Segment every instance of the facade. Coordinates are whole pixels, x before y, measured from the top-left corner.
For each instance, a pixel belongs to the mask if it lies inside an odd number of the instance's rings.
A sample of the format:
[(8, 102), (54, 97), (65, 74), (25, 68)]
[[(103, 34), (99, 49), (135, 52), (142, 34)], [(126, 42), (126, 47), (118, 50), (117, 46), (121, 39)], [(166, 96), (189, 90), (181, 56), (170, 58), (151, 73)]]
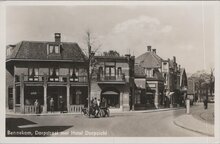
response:
[(148, 48), (147, 52), (141, 55), (135, 59), (136, 68), (134, 69), (138, 72), (135, 72), (136, 75), (135, 76), (136, 81), (140, 80), (140, 78), (144, 78), (145, 80), (145, 88), (141, 90), (136, 89), (140, 93), (136, 95), (137, 98), (140, 94), (141, 100), (139, 103), (143, 108), (145, 104), (146, 105), (145, 108), (150, 108), (156, 106), (154, 107), (158, 108), (163, 105), (164, 97), (163, 90), (164, 92), (164, 79), (161, 72), (161, 67), (163, 59), (159, 57), (156, 53), (156, 49), (152, 49), (151, 51), (151, 46), (146, 47)]
[(108, 105), (111, 110), (122, 111), (128, 111), (132, 109), (133, 108), (134, 94), (133, 86), (134, 80), (134, 57), (129, 55), (125, 55), (127, 56), (95, 56), (96, 66), (95, 71), (92, 77), (91, 88), (91, 99), (96, 97), (96, 98), (102, 100), (100, 99), (105, 98), (107, 101)]
[(6, 74), (7, 78), (6, 87), (6, 102), (7, 110), (13, 111), (17, 113), (35, 113), (34, 102), (38, 100), (40, 107), (40, 112), (47, 113), (50, 109), (50, 101), (53, 97), (54, 103), (54, 111), (60, 111), (61, 107), (65, 112), (79, 112), (85, 103), (88, 95), (87, 68), (87, 62), (86, 57), (80, 48), (77, 43), (65, 42), (61, 42), (61, 33), (55, 33), (55, 42), (39, 41), (23, 41), (15, 45), (11, 45), (7, 47), (6, 68)]
[[(180, 67), (180, 64), (179, 67), (176, 61), (176, 57), (174, 56), (172, 60), (169, 59), (165, 60), (160, 57), (156, 54), (156, 49), (151, 49), (151, 45), (147, 47), (147, 52), (137, 57), (135, 63), (136, 63), (135, 72), (135, 80), (137, 81), (141, 79), (145, 79), (146, 82), (145, 89), (142, 89), (142, 97), (145, 97), (150, 100), (143, 101), (143, 104), (147, 103), (157, 108), (163, 106), (167, 107), (171, 107), (179, 105), (182, 105), (184, 95), (186, 95), (187, 83), (187, 78), (186, 74), (185, 69)], [(141, 74), (140, 71), (144, 71)], [(140, 89), (139, 92), (140, 94)]]

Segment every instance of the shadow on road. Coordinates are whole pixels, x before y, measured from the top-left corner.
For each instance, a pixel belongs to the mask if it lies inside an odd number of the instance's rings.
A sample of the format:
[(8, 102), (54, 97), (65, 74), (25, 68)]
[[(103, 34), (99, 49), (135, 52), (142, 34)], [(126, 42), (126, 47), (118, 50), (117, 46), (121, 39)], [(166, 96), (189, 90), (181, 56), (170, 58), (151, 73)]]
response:
[(37, 124), (33, 122), (25, 119), (23, 118), (6, 118), (6, 129), (5, 133), (7, 137), (40, 137), (51, 136), (52, 133), (56, 134), (60, 134), (58, 133), (61, 132), (72, 127), (74, 126), (40, 126), (25, 128), (19, 128), (19, 126), (28, 125), (32, 125)]

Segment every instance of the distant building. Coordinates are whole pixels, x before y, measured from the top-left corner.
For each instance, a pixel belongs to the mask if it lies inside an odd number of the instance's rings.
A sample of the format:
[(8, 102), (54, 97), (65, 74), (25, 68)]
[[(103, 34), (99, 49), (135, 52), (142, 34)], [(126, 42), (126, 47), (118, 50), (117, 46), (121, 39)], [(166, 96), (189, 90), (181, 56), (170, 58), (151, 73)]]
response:
[[(142, 81), (142, 83), (145, 78), (146, 83), (145, 88), (141, 87), (142, 91), (138, 90), (141, 95), (142, 99), (142, 105), (146, 105), (151, 104), (151, 106), (153, 105), (157, 108), (160, 106), (167, 106), (168, 102), (170, 107), (177, 106), (177, 104), (182, 104), (183, 100), (183, 93), (186, 93), (187, 85), (187, 79), (185, 69), (180, 67), (180, 64), (179, 67), (176, 61), (176, 57), (174, 56), (172, 60), (168, 59), (169, 60), (165, 60), (160, 57), (156, 54), (156, 49), (151, 49), (151, 45), (147, 47), (147, 52), (141, 55), (135, 59), (135, 81)], [(136, 97), (140, 95), (140, 94), (136, 93)], [(145, 98), (146, 100), (143, 99)]]
[[(7, 110), (13, 111), (17, 113), (35, 113), (34, 102), (36, 99), (40, 102), (41, 112), (46, 113), (50, 111), (49, 102), (52, 97), (54, 100), (54, 111), (60, 111), (61, 107), (68, 112), (79, 112), (85, 103), (88, 95), (87, 68), (87, 62), (86, 57), (80, 48), (77, 43), (65, 42), (61, 42), (61, 33), (55, 33), (55, 41), (51, 42), (47, 41), (23, 41), (15, 45), (11, 45), (7, 47), (6, 68), (6, 104)], [(63, 101), (63, 104), (60, 102)]]

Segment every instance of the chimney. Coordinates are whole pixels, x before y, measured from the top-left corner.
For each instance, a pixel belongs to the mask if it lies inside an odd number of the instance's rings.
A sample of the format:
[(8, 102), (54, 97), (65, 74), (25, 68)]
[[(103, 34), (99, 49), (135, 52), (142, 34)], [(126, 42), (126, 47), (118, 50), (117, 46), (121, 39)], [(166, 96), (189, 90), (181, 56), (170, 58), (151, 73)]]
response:
[(56, 33), (54, 34), (55, 38), (55, 42), (60, 43), (61, 41), (61, 33)]
[(150, 52), (151, 52), (151, 46), (147, 46), (147, 51)]
[(157, 54), (156, 53), (156, 49), (152, 49), (153, 53)]

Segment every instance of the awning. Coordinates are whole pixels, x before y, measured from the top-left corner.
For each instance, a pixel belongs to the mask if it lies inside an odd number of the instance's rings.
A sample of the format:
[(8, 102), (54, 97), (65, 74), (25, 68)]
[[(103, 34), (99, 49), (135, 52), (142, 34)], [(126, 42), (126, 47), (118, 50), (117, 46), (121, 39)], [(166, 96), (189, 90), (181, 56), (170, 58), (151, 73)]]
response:
[(103, 95), (118, 95), (119, 93), (112, 91), (107, 91), (103, 93), (101, 94)]
[(135, 83), (137, 87), (138, 88), (145, 89), (146, 87), (146, 83), (145, 79), (135, 79)]

